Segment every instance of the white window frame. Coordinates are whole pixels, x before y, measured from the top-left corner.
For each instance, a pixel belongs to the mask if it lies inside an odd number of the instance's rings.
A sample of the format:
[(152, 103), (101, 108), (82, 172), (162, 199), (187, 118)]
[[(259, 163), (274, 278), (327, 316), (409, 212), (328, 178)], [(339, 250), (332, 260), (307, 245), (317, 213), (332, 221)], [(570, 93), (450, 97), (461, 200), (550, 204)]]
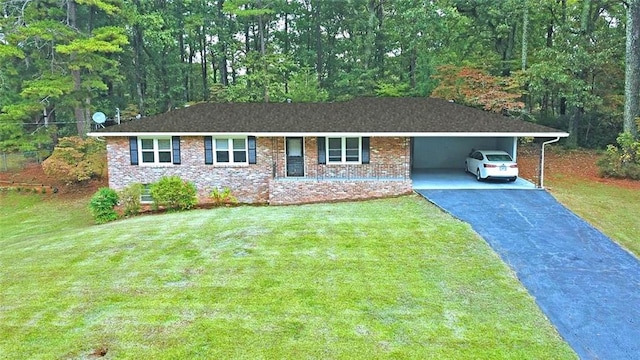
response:
[[(173, 166), (173, 141), (172, 137), (138, 137), (138, 147), (139, 165), (144, 166)], [(169, 150), (159, 150), (158, 140), (169, 140)], [(170, 161), (166, 162), (159, 162), (159, 156), (160, 152), (169, 152), (170, 156)], [(143, 149), (142, 144), (143, 140), (153, 140), (153, 149)], [(143, 153), (147, 153), (149, 152), (153, 152), (154, 160), (153, 162), (145, 162), (144, 160)]]
[[(325, 150), (325, 156), (327, 164), (362, 164), (362, 137), (350, 136), (352, 137), (326, 137)], [(346, 147), (347, 139), (358, 139), (358, 161), (347, 161), (347, 149)], [(341, 139), (341, 160), (337, 161), (331, 160), (329, 154), (330, 150), (329, 143), (330, 139)]]
[[(229, 165), (249, 165), (248, 137), (213, 137), (212, 140), (213, 164), (222, 166)], [(240, 149), (234, 149), (233, 145), (233, 140), (243, 140), (244, 144), (244, 161), (235, 161), (234, 156), (234, 151), (240, 151)], [(218, 162), (218, 151), (226, 151), (228, 156), (229, 160), (228, 162)], [(222, 141), (227, 140), (227, 149), (218, 149), (218, 140)]]
[(140, 198), (140, 203), (143, 204), (151, 204), (154, 202), (150, 191), (151, 184), (142, 184), (143, 187), (142, 190)]

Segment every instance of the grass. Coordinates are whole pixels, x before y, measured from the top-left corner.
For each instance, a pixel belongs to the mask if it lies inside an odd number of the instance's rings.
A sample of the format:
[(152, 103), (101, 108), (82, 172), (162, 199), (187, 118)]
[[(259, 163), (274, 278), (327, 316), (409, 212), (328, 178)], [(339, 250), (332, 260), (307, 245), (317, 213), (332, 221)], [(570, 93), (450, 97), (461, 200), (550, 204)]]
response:
[(640, 228), (637, 217), (640, 212), (640, 194), (639, 190), (629, 189), (583, 180), (578, 180), (571, 178), (560, 178), (549, 182), (549, 186), (553, 195), (566, 206), (638, 257), (640, 257), (640, 239), (638, 235)]
[(237, 207), (140, 217), (99, 226), (91, 225), (85, 199), (63, 203), (36, 195), (0, 194), (0, 349), (0, 359), (88, 358), (101, 355), (121, 359), (230, 358), (255, 359), (379, 359), (383, 358), (458, 359), (538, 358), (569, 359), (576, 358), (505, 264), (470, 228), (415, 196), (363, 202), (282, 207)]

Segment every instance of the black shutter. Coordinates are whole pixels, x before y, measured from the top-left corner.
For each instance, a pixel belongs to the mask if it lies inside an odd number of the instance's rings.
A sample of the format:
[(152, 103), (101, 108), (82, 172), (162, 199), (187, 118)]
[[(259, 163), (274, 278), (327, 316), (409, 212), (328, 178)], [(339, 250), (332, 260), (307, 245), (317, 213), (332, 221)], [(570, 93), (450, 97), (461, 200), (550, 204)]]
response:
[(369, 164), (370, 162), (370, 138), (368, 137), (362, 137), (361, 142), (361, 146), (362, 164)]
[(249, 164), (256, 164), (257, 162), (256, 140), (256, 136), (248, 136), (248, 160)]
[(131, 136), (130, 138), (129, 136), (130, 156), (130, 161), (131, 165), (137, 165), (139, 164), (138, 155), (138, 141), (137, 137), (133, 136)]
[(181, 164), (180, 147), (180, 137), (178, 136), (173, 136), (172, 139), (173, 159), (173, 164), (177, 164), (175, 165)]
[(205, 160), (205, 164), (209, 165), (213, 164), (213, 147), (212, 136), (205, 136), (204, 139)]
[(326, 164), (326, 141), (325, 137), (317, 137), (318, 158), (318, 164)]

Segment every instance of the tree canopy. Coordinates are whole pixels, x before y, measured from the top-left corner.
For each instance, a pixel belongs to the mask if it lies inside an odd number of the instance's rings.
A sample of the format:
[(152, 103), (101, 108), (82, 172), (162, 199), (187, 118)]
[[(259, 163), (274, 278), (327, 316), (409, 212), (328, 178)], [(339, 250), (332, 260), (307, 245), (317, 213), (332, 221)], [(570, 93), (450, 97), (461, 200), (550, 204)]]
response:
[(437, 96), (570, 131), (569, 145), (601, 147), (613, 142), (621, 131), (631, 129), (637, 135), (634, 120), (638, 115), (638, 85), (631, 82), (627, 103), (631, 105), (625, 112), (625, 76), (635, 79), (638, 69), (625, 69), (625, 60), (637, 63), (638, 43), (638, 1), (592, 0), (393, 0), (183, 0), (38, 0), (0, 0), (0, 150), (36, 148), (58, 136), (86, 133), (92, 125), (91, 114), (100, 110), (114, 120), (118, 108), (123, 120), (165, 112), (190, 103), (207, 101), (226, 102), (338, 101), (358, 96)]

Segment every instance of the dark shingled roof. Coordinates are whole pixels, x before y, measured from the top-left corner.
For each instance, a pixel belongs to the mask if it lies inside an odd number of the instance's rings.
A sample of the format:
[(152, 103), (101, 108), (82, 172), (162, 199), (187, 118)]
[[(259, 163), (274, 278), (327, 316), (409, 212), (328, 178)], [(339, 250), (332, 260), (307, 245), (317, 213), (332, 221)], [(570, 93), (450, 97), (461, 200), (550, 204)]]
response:
[(190, 133), (244, 133), (248, 134), (269, 133), (466, 133), (512, 133), (516, 134), (533, 133), (566, 136), (564, 132), (544, 126), (434, 98), (360, 98), (345, 102), (321, 103), (202, 103), (145, 118), (98, 130), (93, 134), (98, 136), (109, 135), (115, 136), (126, 133), (165, 133), (169, 134)]

